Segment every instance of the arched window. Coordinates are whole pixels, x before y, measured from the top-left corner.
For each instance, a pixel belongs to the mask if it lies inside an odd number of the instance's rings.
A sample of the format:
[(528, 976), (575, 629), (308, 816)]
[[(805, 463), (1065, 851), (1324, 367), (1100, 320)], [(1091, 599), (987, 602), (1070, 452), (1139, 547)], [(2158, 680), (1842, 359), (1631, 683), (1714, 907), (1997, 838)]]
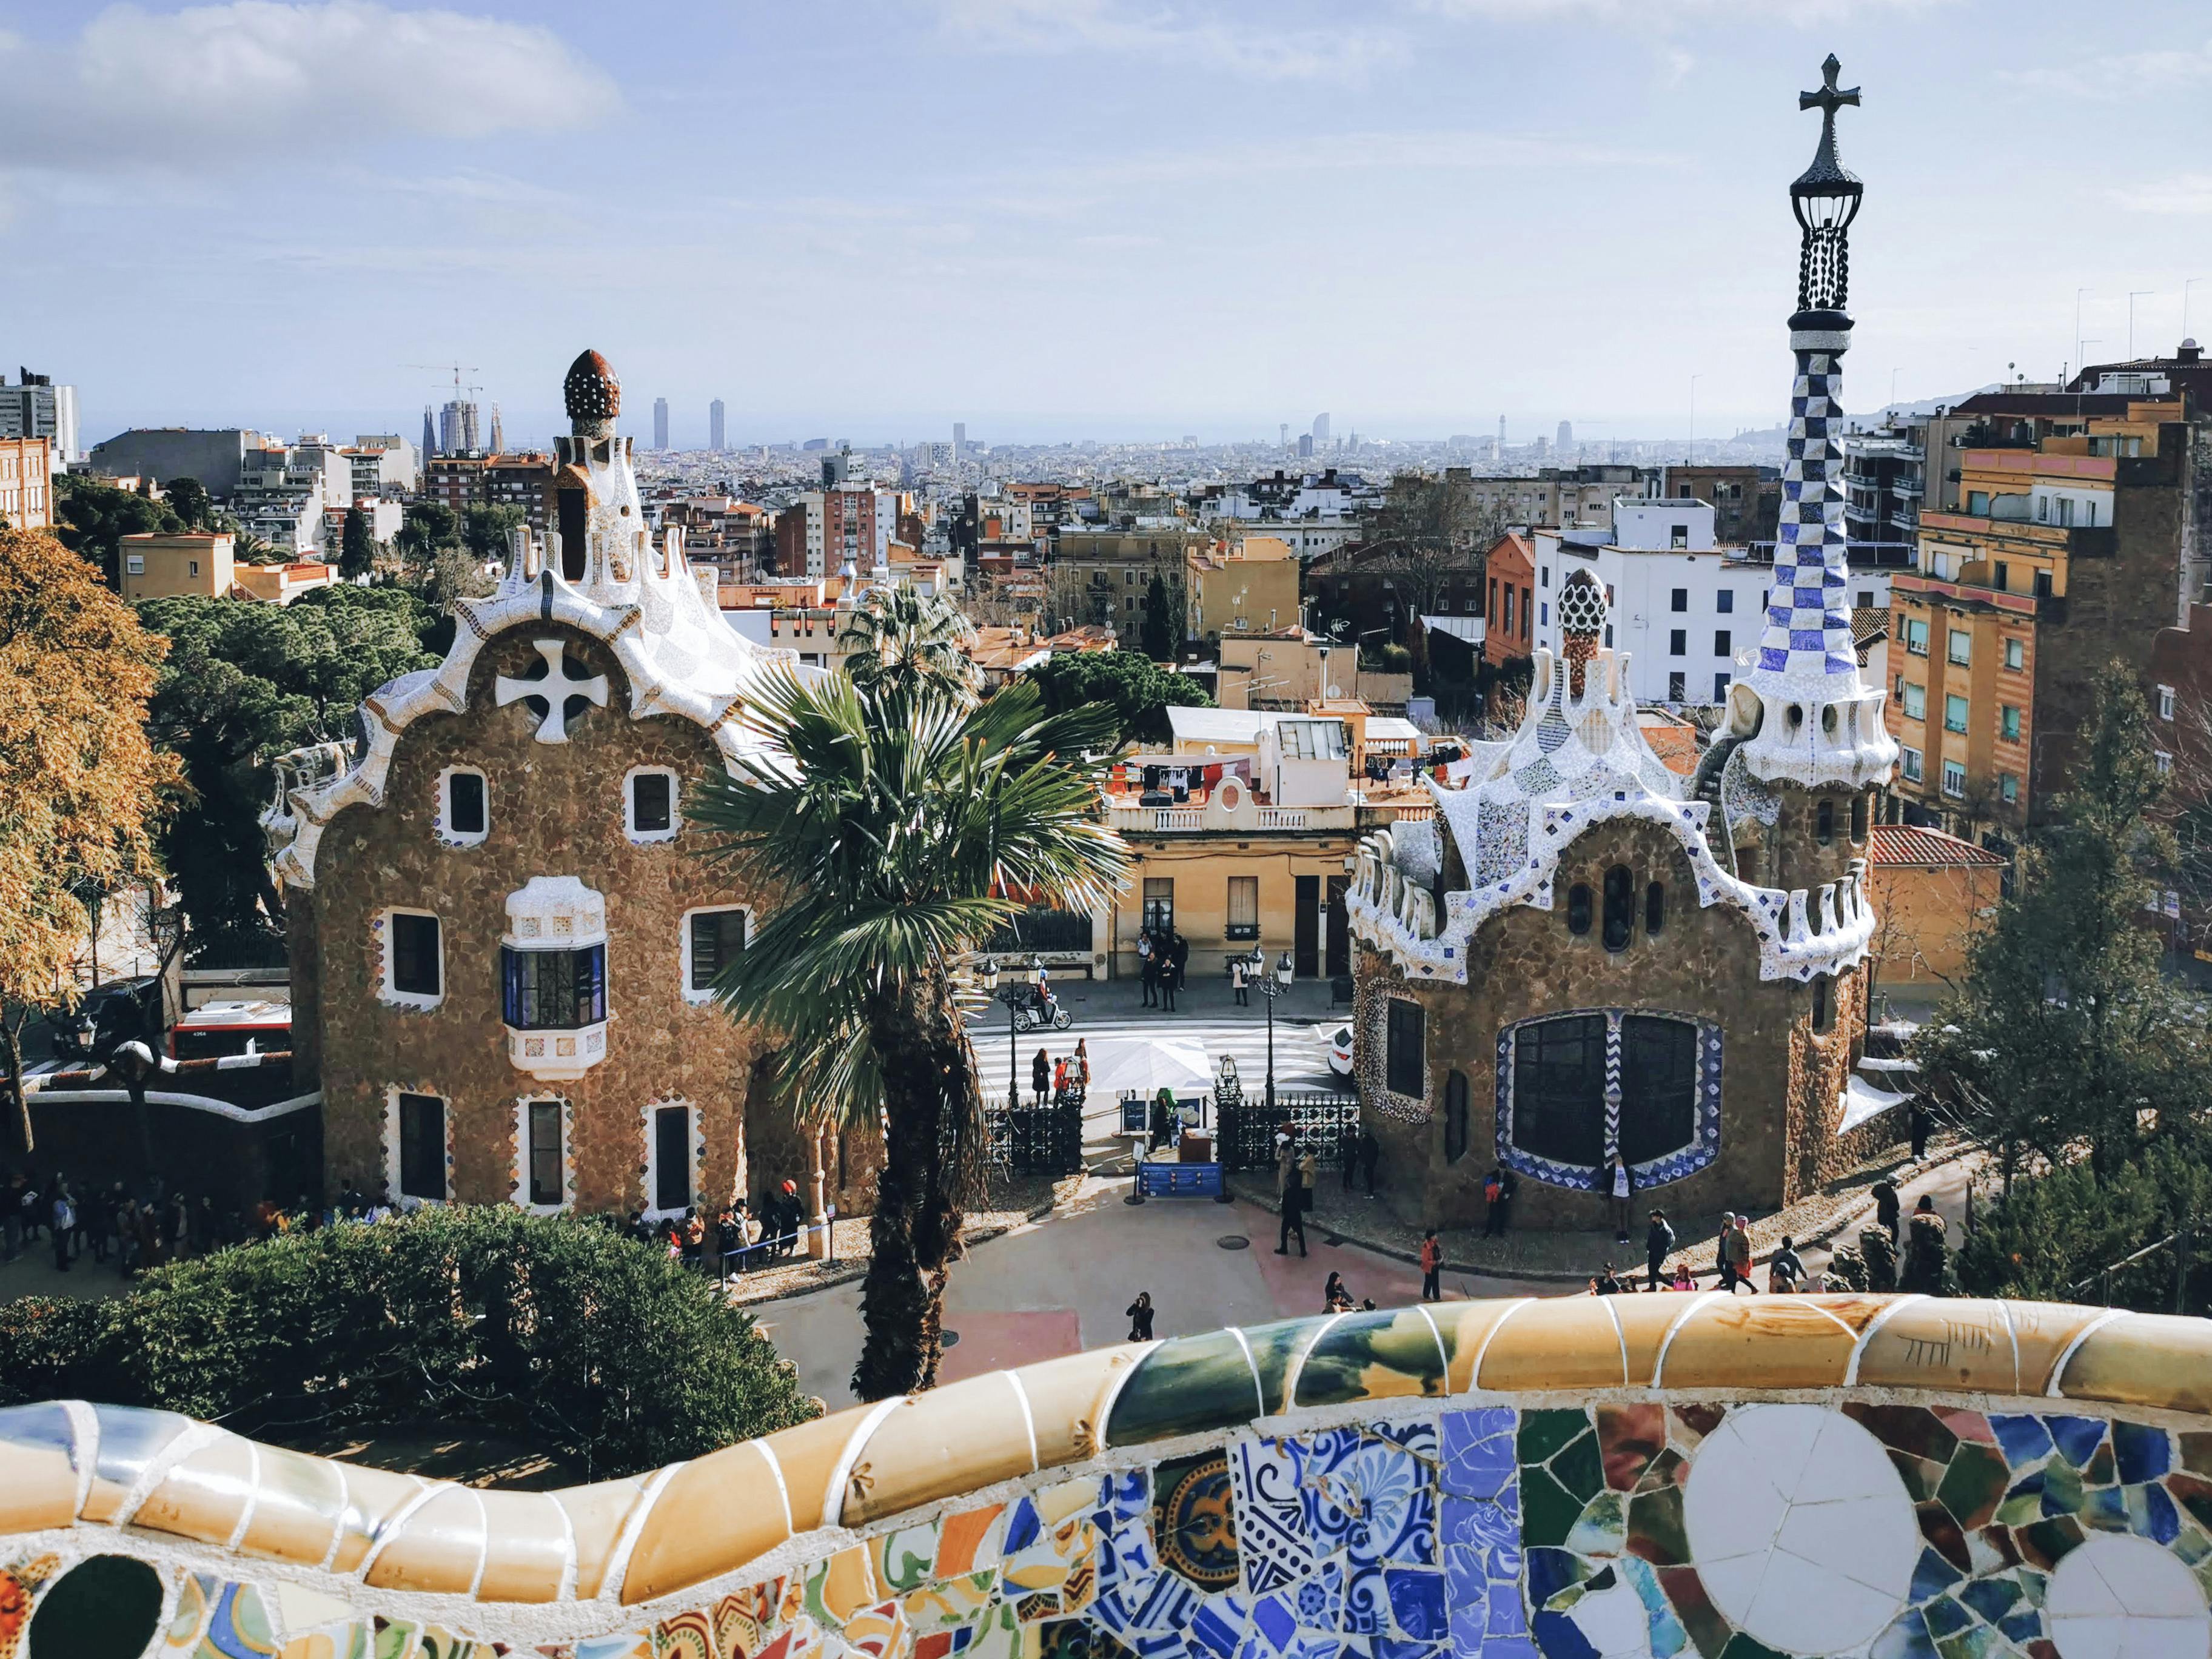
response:
[(1663, 931), (1665, 918), (1665, 890), (1663, 883), (1655, 880), (1649, 883), (1646, 889), (1644, 926), (1647, 935), (1657, 936)]
[(1825, 847), (1832, 844), (1834, 827), (1834, 809), (1832, 801), (1823, 798), (1818, 804), (1816, 810), (1815, 833), (1819, 844)]
[(1850, 811), (1850, 839), (1854, 844), (1863, 844), (1868, 837), (1869, 815), (1868, 797), (1863, 792), (1853, 795)]
[(1578, 937), (1586, 935), (1590, 929), (1592, 912), (1592, 897), (1590, 890), (1586, 884), (1577, 884), (1571, 887), (1567, 899), (1567, 925), (1571, 934)]
[(1455, 1069), (1448, 1073), (1445, 1093), (1444, 1154), (1448, 1163), (1455, 1163), (1463, 1157), (1468, 1147), (1469, 1085), (1464, 1074)]
[(1813, 979), (1811, 989), (1812, 1029), (1816, 1035), (1825, 1035), (1832, 1030), (1834, 1018), (1834, 997), (1830, 976), (1823, 975)]
[(1609, 951), (1625, 951), (1631, 939), (1633, 924), (1634, 888), (1632, 874), (1626, 866), (1615, 866), (1607, 871), (1604, 881), (1603, 944)]

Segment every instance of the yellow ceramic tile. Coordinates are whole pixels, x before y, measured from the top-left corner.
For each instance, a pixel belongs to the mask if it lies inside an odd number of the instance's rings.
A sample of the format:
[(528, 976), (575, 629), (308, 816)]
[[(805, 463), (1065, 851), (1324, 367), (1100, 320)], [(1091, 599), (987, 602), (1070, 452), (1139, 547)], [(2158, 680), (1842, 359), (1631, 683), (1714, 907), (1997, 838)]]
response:
[(1632, 1384), (1649, 1385), (1654, 1375), (1667, 1334), (1694, 1303), (1692, 1296), (1679, 1294), (1642, 1295), (1619, 1296), (1610, 1299), (1619, 1318), (1622, 1343), (1626, 1353), (1626, 1373)]
[(2077, 1335), (2106, 1310), (2069, 1304), (2008, 1301), (2003, 1304), (2019, 1353), (2019, 1392), (2031, 1396), (2045, 1393), (2059, 1358)]
[(749, 1441), (678, 1468), (659, 1492), (630, 1557), (621, 1594), (623, 1603), (629, 1606), (699, 1583), (742, 1565), (775, 1547), (789, 1536), (776, 1473), (761, 1443)]
[(997, 1565), (998, 1552), (995, 1547), (986, 1547), (993, 1538), (1003, 1535), (1003, 1528), (997, 1526), (1006, 1508), (1003, 1504), (995, 1504), (946, 1516), (940, 1523), (939, 1551), (935, 1568), (938, 1577), (949, 1578)]
[(1526, 1306), (1499, 1327), (1491, 1338), (1476, 1383), (1483, 1390), (1533, 1390), (1621, 1386), (1626, 1379), (1621, 1335), (1604, 1304), (1609, 1298), (1571, 1296), (1539, 1300)]
[(1057, 1527), (1071, 1518), (1086, 1512), (1096, 1505), (1099, 1486), (1096, 1478), (1062, 1482), (1034, 1493), (1032, 1498), (1042, 1524), (1048, 1528)]
[(987, 1570), (942, 1579), (903, 1598), (902, 1607), (909, 1630), (922, 1632), (951, 1629), (969, 1623), (992, 1600), (999, 1583), (996, 1570)]
[(1085, 1461), (1097, 1455), (1099, 1435), (1103, 1427), (1103, 1402), (1130, 1367), (1150, 1349), (1144, 1345), (1125, 1345), (1070, 1355), (1021, 1368), (1017, 1376), (1029, 1405), (1036, 1437), (1039, 1467), (1048, 1468)]
[(898, 1602), (884, 1602), (863, 1609), (846, 1621), (840, 1634), (849, 1649), (874, 1659), (890, 1659), (908, 1644), (907, 1626)]
[(557, 1600), (568, 1555), (567, 1533), (560, 1510), (550, 1495), (486, 1491), (482, 1495), (488, 1519), (489, 1549), (477, 1594), (483, 1601), (539, 1603)]
[(1854, 1333), (1808, 1301), (1791, 1295), (1705, 1297), (1677, 1329), (1668, 1343), (1659, 1382), (1664, 1389), (1796, 1389), (1840, 1385), (1848, 1372), (1856, 1342)]
[(2199, 1413), (2212, 1413), (2212, 1322), (2200, 1318), (2131, 1313), (2095, 1328), (2066, 1361), (2058, 1380), (2060, 1391), (2068, 1399)]
[(202, 1447), (172, 1468), (131, 1518), (137, 1527), (220, 1545), (228, 1544), (254, 1493), (254, 1448), (242, 1438), (226, 1437)]
[(820, 1592), (822, 1608), (836, 1625), (842, 1626), (859, 1608), (872, 1604), (878, 1596), (866, 1546), (855, 1545), (829, 1559), (821, 1583)]
[(1487, 1339), (1507, 1316), (1535, 1304), (1503, 1299), (1432, 1304), (1429, 1312), (1444, 1337), (1450, 1358), (1447, 1375), (1447, 1391), (1451, 1394), (1466, 1393), (1474, 1387), (1474, 1366)]
[(253, 1514), (240, 1548), (247, 1554), (319, 1566), (327, 1555), (345, 1504), (345, 1486), (337, 1467), (327, 1461), (270, 1447), (258, 1447), (259, 1484)]
[(346, 1501), (336, 1554), (331, 1558), (332, 1570), (343, 1574), (356, 1571), (368, 1554), (382, 1527), (421, 1491), (422, 1483), (413, 1477), (366, 1467), (348, 1464), (335, 1466), (345, 1489)]
[(562, 1490), (551, 1495), (567, 1514), (574, 1534), (576, 1560), (574, 1595), (579, 1601), (594, 1598), (601, 1592), (609, 1559), (631, 1511), (646, 1490), (643, 1480), (629, 1477)]
[(75, 1517), (77, 1480), (67, 1451), (60, 1447), (0, 1442), (0, 1535), (71, 1524)]
[(840, 1521), (856, 1527), (937, 1500), (1028, 1474), (1033, 1469), (1021, 1398), (1009, 1376), (999, 1371), (911, 1397), (881, 1419), (851, 1467)]
[(1993, 1302), (1929, 1298), (1891, 1303), (1893, 1309), (1862, 1341), (1856, 1380), (1863, 1386), (1958, 1389), (2006, 1395), (2019, 1392), (2011, 1334), (2002, 1305)]
[(803, 1534), (823, 1523), (828, 1484), (848, 1442), (860, 1430), (870, 1408), (860, 1407), (830, 1415), (772, 1434), (763, 1442), (781, 1468), (791, 1504), (793, 1531)]
[(486, 1546), (484, 1514), (478, 1492), (457, 1486), (442, 1488), (400, 1522), (396, 1534), (378, 1554), (364, 1579), (369, 1586), (428, 1593), (464, 1594), (473, 1586)]

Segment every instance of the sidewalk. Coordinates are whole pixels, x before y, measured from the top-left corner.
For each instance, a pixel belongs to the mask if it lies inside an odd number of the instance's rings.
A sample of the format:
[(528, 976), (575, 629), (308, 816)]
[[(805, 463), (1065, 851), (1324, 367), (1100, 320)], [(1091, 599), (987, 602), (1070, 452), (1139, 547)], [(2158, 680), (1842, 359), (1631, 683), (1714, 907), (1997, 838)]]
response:
[[(1915, 1165), (1903, 1144), (1886, 1150), (1790, 1207), (1753, 1220), (1749, 1228), (1755, 1260), (1764, 1261), (1787, 1235), (1811, 1267), (1825, 1266), (1827, 1251), (1808, 1248), (1834, 1243), (1856, 1245), (1858, 1229), (1873, 1224), (1872, 1185), (1886, 1174), (1898, 1183), (1907, 1212), (1923, 1191), (1933, 1194), (1956, 1239), (1963, 1223), (1966, 1187), (1980, 1162), (1961, 1141), (1939, 1140), (1928, 1158)], [(1631, 1243), (1620, 1245), (1607, 1231), (1513, 1231), (1502, 1238), (1486, 1238), (1476, 1229), (1446, 1230), (1438, 1234), (1449, 1273), (1464, 1277), (1544, 1280), (1566, 1285), (1583, 1283), (1609, 1263), (1618, 1271), (1644, 1272), (1643, 1225), (1648, 1206), (1639, 1206)], [(1417, 1261), (1423, 1228), (1395, 1219), (1381, 1200), (1344, 1189), (1340, 1171), (1324, 1168), (1307, 1224), (1316, 1238), (1340, 1239), (1402, 1261)], [(1686, 1259), (1701, 1285), (1715, 1277), (1719, 1212), (1684, 1217), (1669, 1212), (1678, 1242), (1668, 1261)], [(1228, 1184), (1236, 1196), (1276, 1213), (1280, 1209), (1271, 1174), (1231, 1176)]]
[[(1243, 1021), (1263, 1025), (1267, 1016), (1265, 995), (1256, 988), (1249, 992), (1249, 1006), (1239, 1007), (1225, 976), (1211, 973), (1203, 978), (1194, 975), (1176, 994), (1177, 1007), (1172, 1012), (1143, 1006), (1143, 986), (1138, 980), (1102, 981), (1054, 977), (1049, 981), (1054, 994), (1079, 1020), (1137, 1019), (1171, 1025), (1186, 1023)], [(1275, 1021), (1311, 1024), (1331, 1018), (1349, 1019), (1350, 1003), (1332, 1006), (1330, 983), (1326, 977), (1297, 981), (1279, 994), (1275, 1007)], [(987, 1030), (1003, 1028), (1007, 1018), (1004, 1007), (990, 1003), (971, 1018), (971, 1024)]]

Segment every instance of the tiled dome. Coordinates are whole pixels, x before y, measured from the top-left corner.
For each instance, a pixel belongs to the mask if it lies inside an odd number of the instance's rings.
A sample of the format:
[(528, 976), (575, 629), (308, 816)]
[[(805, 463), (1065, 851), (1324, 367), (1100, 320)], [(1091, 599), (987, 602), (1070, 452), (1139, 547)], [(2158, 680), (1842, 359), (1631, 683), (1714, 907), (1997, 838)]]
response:
[(567, 413), (572, 422), (597, 422), (613, 420), (620, 412), (620, 386), (609, 362), (598, 350), (586, 349), (573, 362), (564, 380), (564, 398)]

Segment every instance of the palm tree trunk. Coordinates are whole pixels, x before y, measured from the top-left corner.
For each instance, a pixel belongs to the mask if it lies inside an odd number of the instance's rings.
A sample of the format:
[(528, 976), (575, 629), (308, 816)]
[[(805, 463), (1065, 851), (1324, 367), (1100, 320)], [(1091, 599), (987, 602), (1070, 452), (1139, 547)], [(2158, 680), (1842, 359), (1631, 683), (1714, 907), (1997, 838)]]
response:
[(936, 1382), (941, 1354), (942, 1303), (951, 1263), (960, 1255), (963, 1209), (981, 1162), (980, 1099), (972, 1052), (945, 975), (935, 973), (871, 1013), (871, 1023), (884, 1081), (887, 1148), (871, 1222), (871, 1259), (860, 1302), (866, 1336), (851, 1383), (863, 1402), (926, 1389)]

